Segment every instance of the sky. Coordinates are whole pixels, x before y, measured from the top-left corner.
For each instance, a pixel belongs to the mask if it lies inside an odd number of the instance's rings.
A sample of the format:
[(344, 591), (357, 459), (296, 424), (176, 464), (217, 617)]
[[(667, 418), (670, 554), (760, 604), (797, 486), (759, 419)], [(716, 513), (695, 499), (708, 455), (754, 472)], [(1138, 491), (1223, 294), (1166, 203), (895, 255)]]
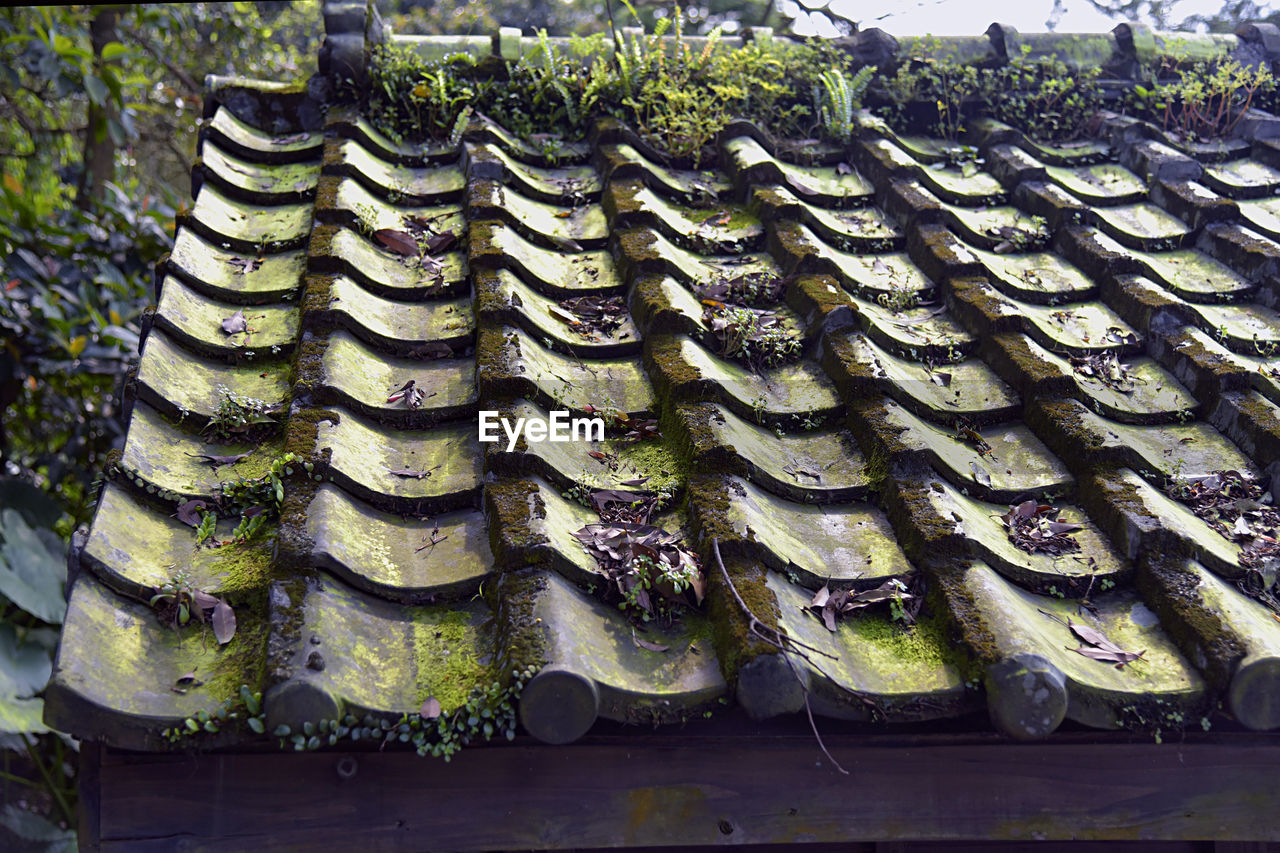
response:
[[(1017, 0), (1013, 2), (993, 2), (989, 0), (831, 0), (832, 9), (858, 22), (861, 28), (878, 27), (894, 34), (981, 35), (990, 23), (998, 21), (1023, 32), (1044, 32), (1054, 5), (1053, 0)], [(1108, 32), (1119, 22), (1100, 13), (1086, 0), (1064, 0), (1065, 12), (1055, 28), (1057, 32)], [(1224, 0), (1182, 0), (1173, 7), (1172, 20), (1178, 21), (1195, 14), (1209, 14), (1221, 8)], [(793, 27), (798, 34), (836, 35), (821, 25), (827, 23), (818, 16), (811, 17), (807, 27), (802, 15)], [(802, 11), (805, 5), (804, 0), (784, 0), (787, 14)], [(809, 7), (825, 4), (825, 0), (809, 0)]]

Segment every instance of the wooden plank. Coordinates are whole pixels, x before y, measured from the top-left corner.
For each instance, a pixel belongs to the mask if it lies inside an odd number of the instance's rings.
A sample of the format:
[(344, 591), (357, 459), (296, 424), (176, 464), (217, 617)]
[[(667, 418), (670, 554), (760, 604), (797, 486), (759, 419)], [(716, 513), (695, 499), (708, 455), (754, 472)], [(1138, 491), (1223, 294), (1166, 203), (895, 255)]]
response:
[(98, 853), (101, 849), (99, 842), (100, 832), (100, 797), (101, 793), (100, 772), (103, 748), (100, 744), (92, 742), (81, 742), (77, 774), (78, 816), (78, 825), (77, 829), (78, 847), (81, 853)]
[[(294, 846), (311, 851), (536, 849), (806, 842), (1017, 839), (1280, 840), (1280, 746), (1274, 738), (1226, 737), (1217, 742), (1156, 745), (1149, 743), (982, 743), (868, 747), (864, 738), (828, 738), (828, 746), (851, 774), (843, 777), (822, 760), (810, 739), (599, 739), (561, 747), (518, 744), (465, 750), (449, 763), (398, 753), (227, 754), (177, 757), (106, 752), (101, 765), (101, 835), (103, 851), (170, 849), (224, 851)], [(355, 760), (355, 775), (341, 778), (338, 762)]]

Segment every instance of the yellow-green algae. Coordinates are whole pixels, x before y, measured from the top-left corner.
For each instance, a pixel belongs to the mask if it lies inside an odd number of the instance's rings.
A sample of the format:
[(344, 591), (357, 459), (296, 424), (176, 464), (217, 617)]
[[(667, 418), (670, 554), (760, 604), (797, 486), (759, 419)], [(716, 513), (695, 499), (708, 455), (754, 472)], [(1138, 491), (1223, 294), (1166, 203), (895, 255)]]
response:
[(431, 696), (439, 701), (445, 714), (464, 704), (473, 687), (493, 681), (492, 667), (483, 664), (477, 654), (477, 649), (487, 645), (487, 640), (474, 615), (464, 610), (455, 610), (451, 604), (413, 609), (411, 618), (416, 679), (420, 702)]

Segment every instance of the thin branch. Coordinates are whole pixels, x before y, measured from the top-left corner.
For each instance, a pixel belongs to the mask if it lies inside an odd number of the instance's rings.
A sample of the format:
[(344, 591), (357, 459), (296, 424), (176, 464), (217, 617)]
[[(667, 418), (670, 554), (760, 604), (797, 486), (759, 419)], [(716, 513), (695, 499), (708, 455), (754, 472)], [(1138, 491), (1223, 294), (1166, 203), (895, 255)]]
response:
[(155, 60), (164, 66), (188, 91), (197, 96), (202, 92), (203, 86), (196, 81), (184, 70), (167, 59), (159, 49), (143, 35), (130, 28), (121, 28), (121, 31), (132, 39)]
[[(753, 613), (739, 594), (728, 573), (721, 556), (718, 544), (718, 538), (713, 538), (712, 542), (714, 555), (722, 576), (738, 604), (749, 621), (751, 632), (765, 642), (778, 648), (801, 689), (806, 712), (812, 731), (821, 750), (839, 772), (844, 775), (850, 775), (829, 752), (816, 726), (809, 700), (809, 690), (791, 658), (793, 654), (801, 657), (812, 665), (812, 661), (804, 654), (789, 647), (787, 643), (803, 646), (781, 632), (764, 625)], [(772, 632), (776, 639), (771, 639), (762, 633), (761, 629)], [(830, 680), (826, 673), (822, 674)]]
[(48, 791), (56, 801), (68, 825), (74, 826), (76, 822), (76, 815), (74, 811), (68, 804), (61, 789), (55, 785), (48, 769), (35, 748), (36, 741), (24, 733), (20, 735), (26, 746), (29, 757), (44, 781)]

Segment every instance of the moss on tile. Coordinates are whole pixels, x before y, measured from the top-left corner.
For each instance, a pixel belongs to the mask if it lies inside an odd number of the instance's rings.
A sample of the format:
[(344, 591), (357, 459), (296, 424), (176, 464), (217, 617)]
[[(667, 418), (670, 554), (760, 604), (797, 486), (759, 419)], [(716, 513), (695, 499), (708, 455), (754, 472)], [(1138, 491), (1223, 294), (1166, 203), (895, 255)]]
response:
[[(269, 631), (269, 622), (263, 611), (265, 604), (265, 592), (257, 596), (257, 607), (240, 606), (235, 608), (236, 620), (236, 631), (232, 640), (220, 649), (210, 670), (200, 674), (205, 680), (204, 690), (217, 702), (237, 697), (241, 684), (248, 685), (251, 690), (259, 690), (264, 686), (266, 671), (266, 654)], [(191, 642), (196, 642), (195, 638), (187, 638)]]
[(548, 583), (546, 577), (535, 570), (505, 572), (486, 594), (486, 599), (497, 616), (497, 627), (499, 640), (498, 677), (504, 680), (514, 671), (522, 671), (529, 667), (540, 669), (547, 661), (547, 643), (546, 630), (540, 627), (535, 612), (536, 602)]
[(210, 565), (210, 571), (221, 577), (219, 588), (222, 593), (238, 600), (243, 596), (263, 591), (272, 578), (272, 549), (275, 536), (275, 524), (261, 529), (254, 539), (248, 542), (225, 545), (214, 550), (215, 557)]
[(531, 526), (531, 520), (546, 518), (546, 512), (537, 484), (529, 480), (487, 483), (484, 490), (491, 551), (499, 565), (521, 566), (535, 559), (535, 547), (546, 543), (546, 538)]
[(482, 662), (476, 651), (484, 645), (480, 627), (475, 624), (472, 614), (464, 610), (456, 610), (450, 605), (414, 608), (411, 614), (415, 671), (419, 703), (429, 697), (437, 698), (446, 714), (464, 704), (473, 688), (493, 681), (493, 669)]
[(1140, 564), (1135, 585), (1160, 620), (1160, 625), (1176, 645), (1200, 671), (1207, 682), (1216, 689), (1226, 689), (1236, 665), (1245, 655), (1247, 651), (1236, 635), (1232, 632), (1218, 609), (1205, 605), (1200, 590), (1200, 577), (1178, 564), (1180, 558), (1152, 555)]

